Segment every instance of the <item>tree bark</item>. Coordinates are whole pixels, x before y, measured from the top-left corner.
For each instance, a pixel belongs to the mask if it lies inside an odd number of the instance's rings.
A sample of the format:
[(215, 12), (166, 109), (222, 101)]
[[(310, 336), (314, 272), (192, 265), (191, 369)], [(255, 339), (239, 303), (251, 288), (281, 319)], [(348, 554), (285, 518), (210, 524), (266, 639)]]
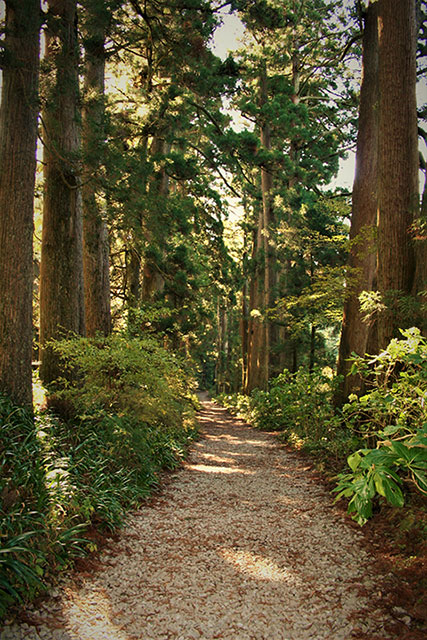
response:
[[(142, 285), (141, 296), (144, 301), (151, 300), (164, 289), (165, 282), (155, 261), (145, 256), (142, 274)], [(163, 167), (162, 169), (150, 177), (148, 187), (149, 192), (152, 197), (163, 201), (167, 198), (169, 190), (169, 179)], [(170, 149), (170, 145), (164, 139), (157, 135), (154, 135), (150, 149), (150, 155), (161, 154), (166, 155)], [(153, 233), (146, 225), (144, 234), (147, 247), (153, 242)]]
[[(271, 195), (273, 184), (273, 177), (270, 168), (265, 164), (261, 169), (261, 180), (262, 202), (263, 217), (262, 222), (262, 242), (264, 258), (264, 289), (263, 294), (264, 322), (264, 344), (262, 345), (261, 368), (261, 382), (263, 388), (267, 389), (270, 372), (270, 356), (272, 337), (272, 326), (267, 314), (268, 310), (272, 306), (273, 298), (274, 261), (270, 237), (272, 230), (272, 208)], [(271, 135), (269, 123), (264, 119), (261, 128), (261, 146), (267, 151), (271, 151)], [(265, 105), (268, 99), (267, 78), (266, 70), (263, 70), (260, 83), (261, 99), (261, 106)]]
[(412, 294), (415, 264), (413, 244), (411, 240), (411, 226), (418, 208), (418, 147), (416, 97), (416, 63), (415, 0), (379, 0), (379, 167), (378, 224), (378, 287), (387, 306), (378, 323), (379, 348), (384, 348), (392, 338), (398, 335), (399, 326), (411, 324), (412, 318), (400, 318), (398, 302), (400, 297)]
[(366, 352), (370, 328), (364, 320), (360, 309), (359, 296), (363, 290), (372, 291), (376, 267), (375, 236), (378, 202), (377, 194), (378, 184), (378, 2), (370, 3), (364, 17), (363, 49), (362, 58), (362, 80), (361, 84), (356, 159), (356, 171), (353, 185), (352, 212), (350, 233), (349, 278), (349, 293), (345, 301), (337, 371), (338, 375), (343, 376), (343, 381), (336, 395), (335, 401), (337, 405), (343, 404), (350, 393), (360, 393), (362, 382), (360, 376), (348, 376), (350, 368), (349, 359), (353, 351), (362, 357)]
[(50, 0), (46, 36), (46, 65), (52, 67), (54, 76), (51, 80), (43, 116), (44, 158), (44, 173), (45, 181), (40, 286), (40, 303), (41, 377), (45, 383), (50, 383), (62, 373), (56, 356), (46, 343), (50, 340), (85, 332), (83, 283), (81, 183), (79, 161), (80, 143), (78, 69), (79, 58), (77, 36), (76, 0)]
[[(250, 308), (248, 354), (248, 367), (246, 392), (249, 393), (255, 388), (267, 389), (270, 369), (270, 351), (271, 325), (267, 317), (267, 310), (272, 306), (273, 260), (270, 238), (272, 219), (272, 211), (271, 194), (273, 179), (270, 168), (265, 164), (261, 168), (261, 184), (262, 206), (259, 211), (257, 226), (256, 242), (254, 243), (253, 260), (255, 267), (250, 288)], [(260, 136), (261, 146), (267, 151), (271, 150), (270, 125), (262, 114), (260, 129)], [(259, 81), (259, 102), (261, 109), (268, 102), (267, 73), (265, 67), (261, 71)]]
[(85, 67), (83, 121), (83, 143), (84, 159), (82, 192), (83, 202), (83, 240), (84, 244), (83, 261), (85, 288), (86, 331), (88, 336), (94, 336), (98, 332), (104, 335), (109, 335), (111, 327), (108, 229), (101, 210), (97, 186), (97, 179), (102, 163), (103, 149), (105, 142), (104, 120), (105, 116), (105, 38), (111, 14), (105, 10), (100, 12), (99, 5), (96, 1), (86, 2)]
[(253, 270), (249, 286), (249, 305), (248, 338), (247, 378), (246, 382), (245, 393), (249, 393), (256, 388), (263, 388), (265, 381), (263, 366), (264, 361), (263, 354), (263, 348), (265, 344), (265, 325), (262, 320), (262, 313), (264, 302), (264, 277), (263, 262), (264, 258), (262, 250), (263, 244), (263, 211), (260, 206), (258, 214), (257, 229), (253, 244), (252, 257), (252, 261)]
[(32, 247), (34, 191), (36, 164), (36, 144), (38, 105), (39, 37), (41, 18), (40, 0), (6, 0), (6, 34), (3, 42), (8, 62), (4, 65), (0, 117), (0, 344), (0, 390), (10, 396), (16, 404), (32, 406), (32, 318), (33, 262)]
[[(241, 387), (244, 391), (247, 387), (248, 379), (248, 362), (249, 340), (249, 274), (247, 273), (248, 261), (248, 245), (250, 241), (250, 235), (246, 224), (244, 225), (244, 235), (243, 239), (244, 245), (242, 261), (243, 267), (243, 284), (241, 294), (241, 312), (240, 323), (241, 345), (242, 360), (241, 379)], [(248, 218), (247, 206), (244, 205), (245, 217), (245, 222), (247, 224)]]

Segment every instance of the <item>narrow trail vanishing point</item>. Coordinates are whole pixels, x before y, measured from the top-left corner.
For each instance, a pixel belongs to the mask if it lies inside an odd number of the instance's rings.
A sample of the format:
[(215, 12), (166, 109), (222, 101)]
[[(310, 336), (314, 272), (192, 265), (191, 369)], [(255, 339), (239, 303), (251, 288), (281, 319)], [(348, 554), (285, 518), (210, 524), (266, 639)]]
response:
[(0, 640), (335, 640), (390, 640), (392, 619), (380, 604), (385, 576), (379, 575), (359, 531), (351, 527), (341, 511), (332, 506), (333, 499), (299, 457), (280, 446), (271, 434), (256, 431), (211, 402), (204, 400), (200, 415), (201, 439), (194, 444), (188, 460), (166, 485), (163, 491), (130, 517), (118, 539), (110, 540), (103, 550), (97, 568), (89, 572), (78, 571), (59, 585), (38, 607), (29, 608), (26, 622), (15, 623), (0, 630)]

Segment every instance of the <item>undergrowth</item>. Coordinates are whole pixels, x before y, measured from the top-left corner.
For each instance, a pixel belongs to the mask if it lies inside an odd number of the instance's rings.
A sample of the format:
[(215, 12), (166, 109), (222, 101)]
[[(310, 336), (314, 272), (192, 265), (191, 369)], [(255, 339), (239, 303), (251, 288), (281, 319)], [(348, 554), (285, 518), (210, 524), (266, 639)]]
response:
[(77, 339), (55, 344), (56, 351), (78, 375), (57, 382), (50, 398), (49, 407), (34, 414), (13, 406), (7, 398), (0, 396), (0, 617), (4, 615), (10, 605), (33, 597), (60, 571), (68, 567), (74, 557), (85, 554), (96, 547), (84, 533), (91, 525), (102, 530), (112, 530), (121, 524), (128, 510), (138, 505), (159, 483), (158, 470), (175, 468), (184, 457), (188, 443), (196, 434), (194, 419), (195, 399), (191, 394), (192, 380), (185, 362), (170, 354), (152, 339), (148, 341), (118, 335), (107, 339), (91, 340)]
[(326, 370), (309, 373), (302, 369), (293, 375), (287, 371), (272, 380), (268, 391), (255, 390), (250, 397), (237, 394), (222, 394), (217, 398), (223, 405), (261, 429), (280, 432), (281, 439), (316, 456), (320, 461), (321, 470), (333, 475), (340, 472), (336, 477), (337, 500), (344, 498), (349, 500), (348, 511), (361, 526), (371, 517), (382, 501), (401, 509), (412, 492), (427, 496), (427, 343), (416, 327), (402, 332), (402, 340), (394, 339), (378, 356), (354, 357), (351, 373), (359, 373), (365, 383), (366, 393), (360, 397), (352, 395), (341, 411), (334, 411), (332, 400), (335, 382)]
[(250, 396), (242, 394), (220, 394), (216, 399), (231, 411), (249, 422), (257, 428), (268, 431), (278, 432), (278, 438), (296, 448), (317, 456), (319, 469), (335, 473), (343, 468), (343, 460), (357, 447), (362, 445), (363, 441), (358, 434), (346, 428), (334, 413), (332, 402), (333, 391), (335, 382), (332, 377), (332, 370), (328, 368), (322, 370), (317, 369), (311, 373), (301, 368), (294, 374), (287, 370), (269, 382), (269, 391), (254, 390)]

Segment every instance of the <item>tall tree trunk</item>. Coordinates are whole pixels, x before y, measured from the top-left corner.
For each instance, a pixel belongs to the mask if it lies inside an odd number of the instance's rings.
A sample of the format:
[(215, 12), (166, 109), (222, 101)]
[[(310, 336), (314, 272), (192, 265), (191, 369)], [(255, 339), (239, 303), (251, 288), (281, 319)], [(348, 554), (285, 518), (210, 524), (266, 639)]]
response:
[[(165, 282), (157, 264), (146, 256), (144, 260), (144, 264), (142, 272), (142, 285), (141, 296), (143, 300), (149, 300), (154, 298), (156, 294), (161, 292), (164, 288)], [(166, 199), (169, 191), (169, 178), (163, 167), (158, 172), (150, 177), (148, 188), (152, 197), (157, 198), (163, 201)], [(166, 155), (170, 149), (170, 146), (162, 136), (154, 135), (150, 150), (151, 155), (159, 154)], [(148, 247), (153, 241), (153, 235), (152, 230), (146, 227), (144, 233), (146, 244)]]
[[(267, 317), (267, 311), (272, 305), (274, 270), (274, 262), (270, 238), (272, 219), (272, 208), (271, 195), (273, 180), (271, 170), (265, 163), (261, 168), (261, 184), (262, 206), (259, 210), (256, 241), (254, 245), (253, 260), (256, 264), (250, 289), (250, 305), (251, 315), (249, 323), (249, 337), (248, 372), (246, 393), (255, 388), (267, 389), (270, 369), (270, 356), (271, 324)], [(262, 67), (259, 82), (259, 104), (262, 111), (268, 100), (268, 81), (266, 68)], [(261, 145), (267, 151), (271, 150), (270, 131), (270, 125), (262, 112), (261, 116), (260, 137)]]
[(223, 309), (220, 304), (220, 300), (218, 297), (217, 304), (217, 355), (215, 371), (216, 391), (218, 393), (223, 393), (223, 366), (224, 362), (223, 349), (224, 344), (223, 323)]
[(379, 0), (379, 163), (378, 250), (378, 287), (388, 307), (381, 315), (378, 325), (379, 348), (384, 348), (392, 338), (396, 336), (401, 322), (412, 323), (410, 318), (403, 319), (396, 313), (398, 297), (412, 293), (414, 274), (414, 250), (410, 235), (412, 223), (418, 208), (418, 146), (416, 100), (416, 67), (415, 0)]
[[(277, 375), (287, 368), (294, 367), (294, 346), (290, 338), (288, 328), (282, 325), (272, 324), (270, 328), (270, 374)], [(301, 74), (300, 45), (296, 25), (292, 34), (292, 90), (291, 100), (294, 105), (300, 105)], [(281, 261), (274, 254), (274, 271), (272, 275), (276, 298), (286, 298), (286, 283), (290, 269), (290, 260)], [(286, 178), (286, 186), (289, 193), (298, 186), (299, 179), (296, 173), (300, 154), (297, 143), (290, 134), (289, 145), (289, 158), (295, 170)], [(271, 307), (274, 303), (274, 299), (271, 299)]]
[(249, 336), (249, 319), (250, 321), (249, 295), (250, 273), (248, 272), (249, 254), (249, 249), (251, 242), (251, 234), (248, 228), (249, 218), (249, 212), (245, 197), (243, 203), (244, 214), (243, 239), (243, 247), (242, 266), (244, 279), (241, 294), (241, 312), (240, 323), (241, 345), (242, 364), (241, 373), (241, 388), (243, 391), (247, 389), (248, 381)]
[(30, 406), (32, 402), (32, 318), (33, 262), (32, 248), (34, 191), (36, 164), (36, 145), (38, 102), (39, 38), (41, 18), (40, 0), (6, 0), (6, 31), (3, 43), (9, 63), (4, 65), (0, 117), (0, 374), (0, 389), (19, 404)]
[(61, 372), (57, 357), (46, 344), (50, 340), (74, 334), (85, 334), (84, 312), (82, 245), (82, 210), (79, 163), (80, 142), (78, 70), (79, 56), (77, 42), (76, 0), (50, 0), (46, 36), (46, 65), (52, 67), (54, 76), (51, 80), (44, 113), (44, 174), (45, 180), (40, 287), (40, 302), (41, 376), (44, 383), (52, 382)]
[[(414, 283), (414, 295), (417, 296), (420, 309), (418, 325), (425, 337), (427, 337), (427, 166), (426, 161), (421, 154), (420, 159), (421, 168), (424, 174), (424, 183), (420, 214), (419, 218), (415, 226), (415, 249), (416, 269)], [(422, 36), (422, 30), (425, 19), (425, 11), (422, 10), (422, 0), (417, 0), (416, 6), (417, 14), (417, 32)]]
[(248, 342), (249, 320), (248, 297), (248, 282), (245, 278), (243, 285), (242, 292), (240, 328), (242, 351), (242, 360), (241, 383), (242, 389), (245, 389), (247, 385), (248, 367)]
[[(272, 199), (273, 177), (271, 168), (267, 163), (261, 167), (261, 182), (263, 217), (262, 236), (264, 259), (264, 298), (263, 302), (264, 312), (264, 343), (263, 347), (261, 379), (263, 388), (267, 388), (270, 374), (271, 346), (277, 338), (271, 322), (268, 318), (267, 312), (273, 305), (275, 270), (274, 250), (271, 240), (273, 217)], [(263, 113), (261, 129), (261, 146), (267, 151), (271, 151), (271, 133), (269, 123)], [(268, 85), (267, 70), (263, 68), (260, 80), (260, 96), (261, 108), (268, 103)]]
[(372, 290), (376, 264), (374, 231), (376, 227), (378, 200), (377, 196), (378, 182), (378, 2), (370, 4), (364, 16), (363, 50), (362, 59), (363, 72), (361, 85), (356, 158), (356, 169), (353, 187), (349, 264), (350, 272), (348, 296), (345, 301), (337, 373), (343, 377), (343, 381), (336, 395), (335, 401), (337, 405), (341, 405), (351, 393), (361, 392), (361, 380), (359, 376), (348, 376), (350, 368), (349, 358), (353, 352), (363, 356), (366, 352), (370, 327), (364, 321), (360, 310), (359, 295), (364, 290)]
[(221, 319), (222, 327), (221, 334), (222, 332), (222, 357), (223, 361), (222, 366), (222, 391), (225, 392), (229, 390), (230, 384), (230, 367), (229, 332), (228, 311), (226, 307), (221, 309), (222, 315)]
[(109, 253), (108, 230), (101, 211), (97, 195), (97, 173), (101, 168), (105, 134), (104, 128), (105, 108), (105, 38), (111, 14), (106, 10), (101, 10), (96, 0), (86, 1), (85, 68), (83, 120), (83, 141), (84, 159), (82, 192), (83, 202), (83, 239), (84, 243), (83, 262), (85, 286), (85, 307), (87, 336), (93, 336), (98, 332), (107, 335), (111, 332)]
[(245, 389), (245, 393), (249, 393), (256, 388), (263, 388), (265, 385), (264, 359), (265, 333), (265, 324), (262, 320), (262, 312), (265, 300), (264, 295), (264, 274), (263, 237), (263, 210), (260, 206), (258, 213), (257, 230), (254, 238), (252, 254), (252, 266), (253, 270), (251, 277), (249, 288), (249, 305), (248, 340), (247, 383)]

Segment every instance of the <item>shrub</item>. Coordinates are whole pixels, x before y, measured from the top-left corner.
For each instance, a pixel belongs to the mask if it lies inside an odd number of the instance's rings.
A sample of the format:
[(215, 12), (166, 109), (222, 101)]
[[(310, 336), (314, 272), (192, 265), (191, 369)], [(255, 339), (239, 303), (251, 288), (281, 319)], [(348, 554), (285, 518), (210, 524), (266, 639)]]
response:
[(157, 339), (150, 335), (143, 338), (134, 338), (124, 333), (95, 339), (79, 338), (52, 342), (52, 347), (63, 362), (65, 377), (56, 381), (53, 390), (51, 403), (69, 410), (74, 414), (101, 409), (113, 414), (133, 416), (148, 424), (160, 424), (167, 427), (180, 424), (184, 410), (190, 410), (194, 403), (191, 393), (194, 381), (186, 361), (162, 347)]
[(193, 418), (195, 401), (191, 394), (192, 379), (185, 364), (160, 346), (154, 339), (140, 340), (116, 336), (94, 340), (77, 339), (56, 343), (55, 348), (73, 375), (57, 382), (54, 387), (52, 407), (60, 408), (60, 416), (47, 409), (33, 416), (0, 396), (0, 458), (2, 469), (0, 480), (0, 616), (4, 615), (7, 607), (14, 602), (30, 597), (47, 582), (47, 577), (68, 566), (73, 558), (95, 548), (85, 532), (91, 524), (102, 529), (113, 529), (121, 524), (127, 511), (141, 502), (158, 483), (158, 471), (162, 468), (174, 469), (184, 456), (189, 440), (196, 435)]
[(344, 407), (343, 414), (348, 423), (363, 436), (370, 446), (358, 450), (348, 457), (349, 472), (340, 474), (338, 484), (335, 490), (338, 494), (336, 499), (350, 498), (348, 510), (359, 524), (364, 524), (372, 514), (374, 500), (381, 496), (392, 505), (402, 507), (405, 501), (405, 486), (409, 485), (423, 493), (427, 492), (427, 343), (416, 328), (401, 331), (403, 339), (394, 339), (384, 351), (376, 356), (363, 358), (354, 356), (351, 373), (360, 372), (369, 391), (362, 397), (351, 396), (348, 404)]
[(319, 440), (325, 433), (325, 421), (332, 416), (331, 391), (331, 378), (324, 372), (318, 369), (311, 373), (301, 367), (297, 372), (293, 374), (286, 370), (281, 374), (270, 381), (269, 392), (256, 390), (252, 393), (253, 401), (253, 412), (254, 424), (261, 429), (278, 430), (288, 433), (294, 432), (303, 439)]
[(251, 420), (251, 398), (245, 394), (237, 393), (222, 393), (215, 397), (218, 402), (230, 411), (233, 415), (237, 415), (243, 419), (249, 421)]

